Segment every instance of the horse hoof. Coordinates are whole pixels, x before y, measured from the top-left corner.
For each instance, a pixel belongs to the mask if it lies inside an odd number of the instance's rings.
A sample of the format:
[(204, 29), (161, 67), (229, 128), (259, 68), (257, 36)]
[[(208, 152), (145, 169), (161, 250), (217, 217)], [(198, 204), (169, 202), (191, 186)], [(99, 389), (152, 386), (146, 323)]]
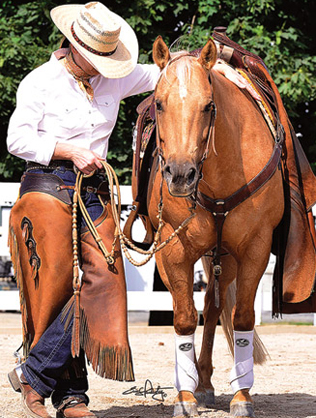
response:
[(235, 402), (237, 403), (232, 403), (230, 406), (230, 414), (235, 417), (251, 417), (249, 418), (255, 417), (254, 412), (253, 404), (250, 402)]
[(213, 407), (215, 403), (215, 399), (214, 390), (208, 389), (207, 388), (205, 392), (195, 392), (194, 395), (198, 402), (198, 406), (209, 408)]
[(193, 417), (199, 417), (198, 411), (197, 408), (197, 404), (194, 402), (187, 402), (183, 401), (185, 402), (179, 402), (175, 403), (174, 409), (174, 413), (173, 418)]

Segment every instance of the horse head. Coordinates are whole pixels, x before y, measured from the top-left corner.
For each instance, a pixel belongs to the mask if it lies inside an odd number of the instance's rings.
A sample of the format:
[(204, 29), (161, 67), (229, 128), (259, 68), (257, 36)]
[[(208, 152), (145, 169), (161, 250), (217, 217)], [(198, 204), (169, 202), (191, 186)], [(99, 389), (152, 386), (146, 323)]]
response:
[(163, 161), (163, 176), (167, 184), (170, 194), (177, 197), (188, 197), (196, 190), (201, 174), (202, 162), (206, 156), (210, 137), (214, 106), (212, 99), (212, 88), (209, 76), (210, 71), (216, 61), (216, 48), (213, 41), (209, 40), (202, 50), (198, 58), (186, 52), (180, 52), (171, 56), (168, 48), (160, 36), (156, 40), (153, 47), (153, 60), (162, 70), (161, 75), (156, 87), (155, 94), (157, 129), (157, 145)]

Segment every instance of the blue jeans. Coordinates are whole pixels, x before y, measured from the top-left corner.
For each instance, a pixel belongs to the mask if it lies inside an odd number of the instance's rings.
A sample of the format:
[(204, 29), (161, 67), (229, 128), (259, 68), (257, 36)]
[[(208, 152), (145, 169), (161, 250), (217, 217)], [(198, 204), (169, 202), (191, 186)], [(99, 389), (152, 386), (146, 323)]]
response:
[[(71, 353), (71, 344), (72, 318), (65, 330), (65, 319), (62, 322), (61, 313), (47, 329), (33, 349), (30, 352), (28, 357), (22, 366), (23, 373), (30, 386), (38, 393), (45, 398), (52, 396), (52, 403), (57, 409), (63, 400), (71, 396), (75, 396), (80, 398), (88, 405), (89, 399), (86, 393), (88, 389), (87, 373), (86, 369), (84, 352), (81, 352), (80, 357), (76, 359), (76, 370), (72, 367), (73, 359)], [(102, 214), (103, 208), (96, 194), (89, 192), (83, 192), (82, 197), (91, 219), (94, 221)], [(49, 169), (34, 169), (29, 172), (42, 174), (46, 173), (54, 174), (60, 177), (67, 186), (74, 186), (76, 179), (76, 175), (73, 171), (67, 170), (62, 166), (53, 170)], [(83, 179), (83, 186), (88, 185), (96, 188), (104, 180), (104, 176), (96, 174), (92, 177)], [(79, 231), (87, 225), (84, 220), (78, 213), (78, 227)], [(66, 370), (68, 375), (67, 378), (60, 378)], [(73, 194), (73, 190), (69, 189), (71, 199)], [(78, 378), (78, 365), (80, 374)]]
[[(60, 314), (47, 329), (33, 349), (31, 350), (27, 359), (21, 366), (24, 376), (32, 388), (43, 397), (46, 398), (52, 395), (52, 403), (57, 409), (61, 402), (70, 396), (75, 396), (80, 398), (88, 405), (89, 399), (86, 393), (88, 386), (84, 356), (82, 351), (79, 360), (82, 365), (83, 377), (77, 378), (74, 371), (70, 366), (73, 360), (71, 353), (72, 317), (67, 328), (64, 328), (65, 318), (62, 322)], [(59, 377), (68, 369), (69, 371), (69, 378), (65, 379)]]

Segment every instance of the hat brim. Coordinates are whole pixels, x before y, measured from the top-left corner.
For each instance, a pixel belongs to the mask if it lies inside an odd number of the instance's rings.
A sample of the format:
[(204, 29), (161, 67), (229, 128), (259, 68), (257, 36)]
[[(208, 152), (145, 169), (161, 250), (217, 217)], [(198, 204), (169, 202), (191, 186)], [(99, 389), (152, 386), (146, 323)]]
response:
[(134, 31), (126, 21), (118, 15), (112, 12), (111, 12), (119, 22), (121, 25), (121, 30), (118, 45), (116, 50), (111, 56), (99, 56), (87, 50), (76, 41), (71, 32), (71, 27), (77, 16), (80, 10), (85, 5), (61, 5), (51, 10), (51, 17), (54, 23), (57, 27), (82, 56), (88, 60), (99, 72), (102, 76), (109, 78), (121, 78), (131, 73), (134, 69), (137, 63), (138, 57), (138, 42)]

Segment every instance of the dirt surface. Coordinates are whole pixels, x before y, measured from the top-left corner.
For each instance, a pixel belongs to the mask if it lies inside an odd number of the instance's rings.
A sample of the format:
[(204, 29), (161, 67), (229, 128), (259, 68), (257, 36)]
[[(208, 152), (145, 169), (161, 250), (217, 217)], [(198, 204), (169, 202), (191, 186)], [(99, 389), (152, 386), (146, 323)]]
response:
[[(173, 327), (148, 327), (144, 325), (131, 324), (130, 329), (130, 340), (133, 352), (136, 381), (131, 383), (110, 381), (100, 378), (89, 368), (90, 396), (90, 408), (98, 418), (138, 417), (144, 418), (172, 417), (173, 409), (172, 403), (177, 391), (173, 387), (174, 352)], [(256, 418), (316, 418), (316, 327), (309, 326), (266, 325), (256, 328), (270, 354), (271, 359), (263, 366), (255, 366), (255, 383), (251, 392), (255, 405)], [(21, 343), (20, 314), (0, 313), (0, 395), (1, 403), (0, 418), (24, 418), (19, 395), (13, 391), (7, 379), (7, 374), (15, 365), (13, 353)], [(200, 417), (229, 417), (229, 403), (232, 397), (228, 380), (232, 362), (222, 330), (218, 327), (215, 343), (214, 358), (215, 370), (213, 380), (216, 392), (216, 404), (213, 409), (199, 409)], [(143, 388), (147, 379), (151, 382), (157, 397), (153, 400), (151, 394), (145, 395), (130, 389), (134, 386), (138, 389)], [(199, 353), (203, 329), (199, 326), (196, 337), (196, 348)], [(48, 400), (47, 404), (50, 412), (54, 418), (55, 413)], [(162, 401), (162, 393), (166, 397)]]

